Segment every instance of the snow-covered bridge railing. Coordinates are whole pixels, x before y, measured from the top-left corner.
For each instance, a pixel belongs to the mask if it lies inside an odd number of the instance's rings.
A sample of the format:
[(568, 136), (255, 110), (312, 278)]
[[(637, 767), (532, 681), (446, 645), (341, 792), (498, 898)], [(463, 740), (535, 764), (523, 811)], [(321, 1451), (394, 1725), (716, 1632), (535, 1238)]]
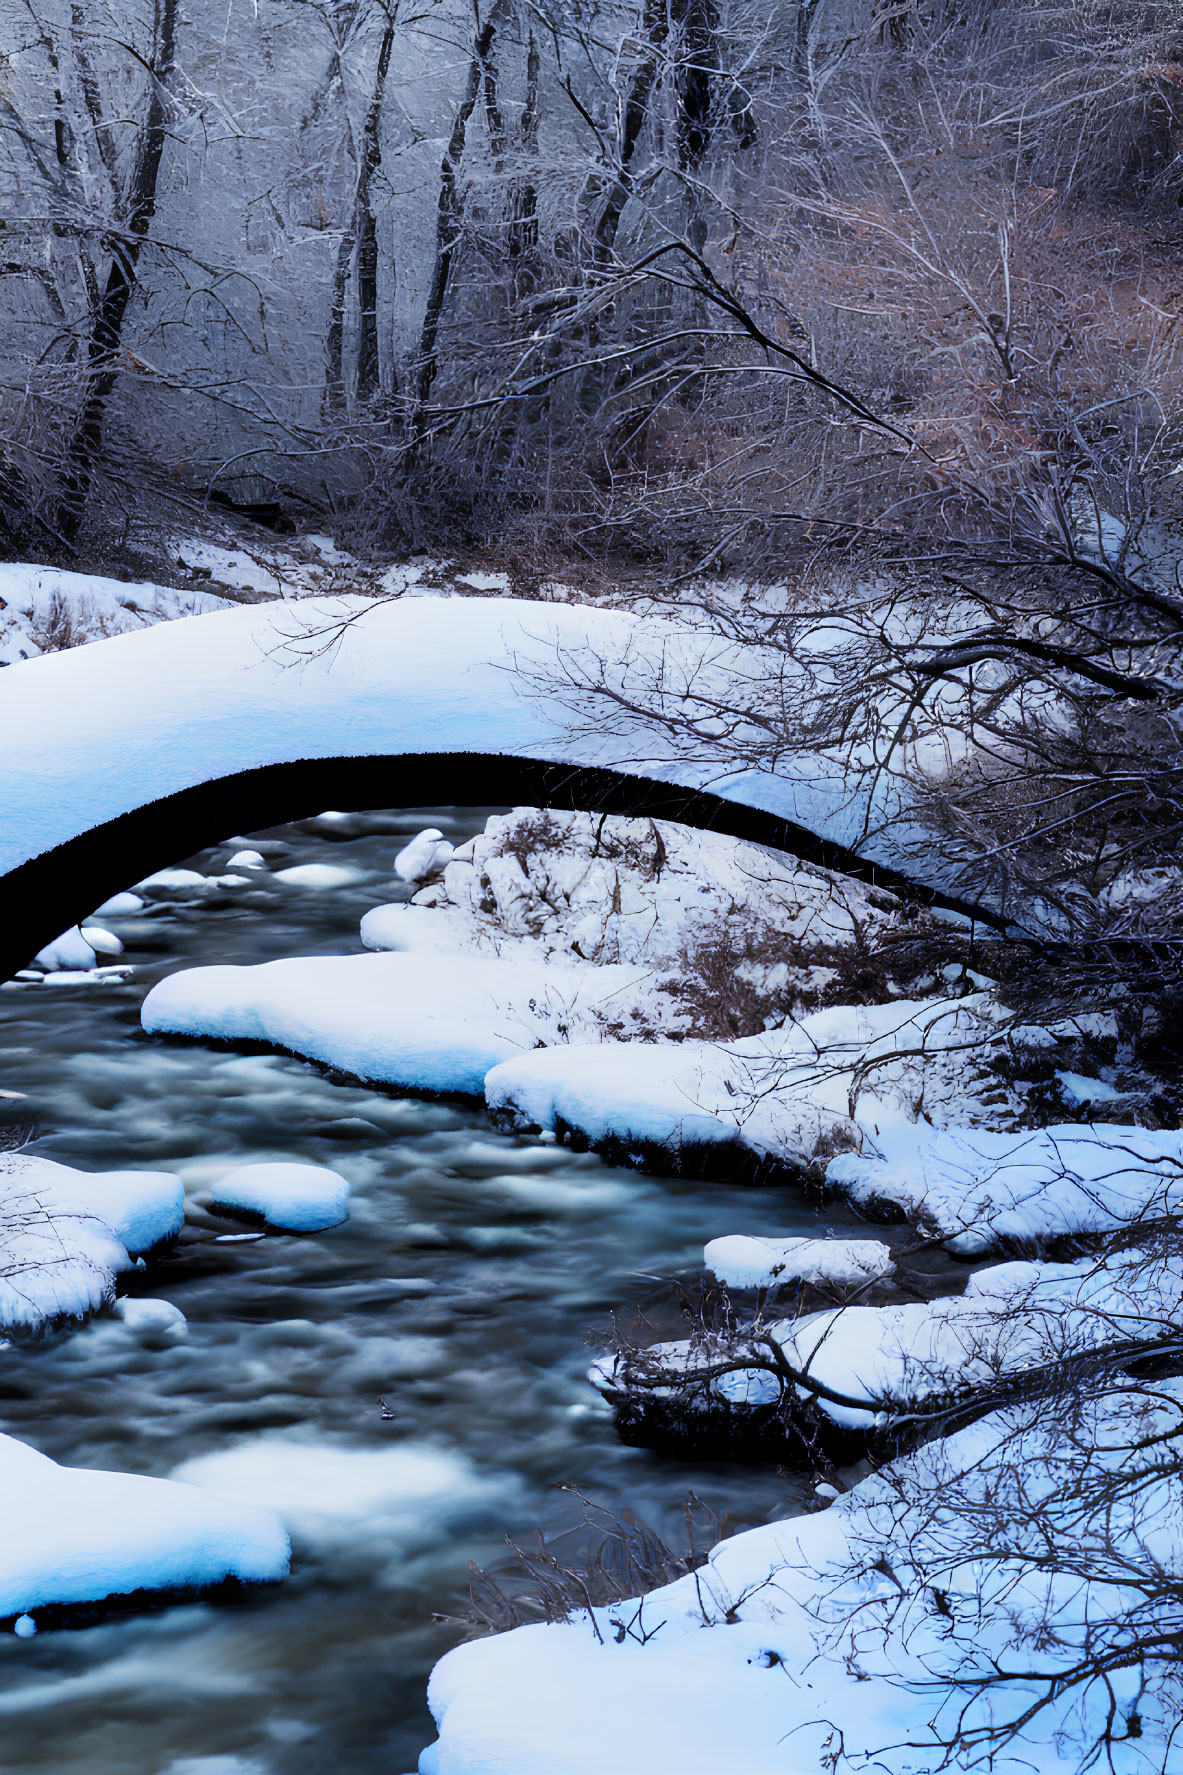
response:
[(701, 632), (586, 607), (497, 599), (418, 598), (386, 602), (339, 598), (271, 603), (180, 620), (12, 666), (0, 675), (0, 978), (114, 892), (162, 865), (230, 835), (336, 808), (525, 802), (664, 817), (762, 842), (960, 910), (970, 908), (899, 871), (890, 829), (866, 840), (865, 811), (833, 764), (807, 756), (773, 770), (742, 769), (700, 742), (692, 746), (595, 686), (604, 666), (643, 697), (655, 661), (699, 685), (705, 673), (734, 674), (737, 661)]

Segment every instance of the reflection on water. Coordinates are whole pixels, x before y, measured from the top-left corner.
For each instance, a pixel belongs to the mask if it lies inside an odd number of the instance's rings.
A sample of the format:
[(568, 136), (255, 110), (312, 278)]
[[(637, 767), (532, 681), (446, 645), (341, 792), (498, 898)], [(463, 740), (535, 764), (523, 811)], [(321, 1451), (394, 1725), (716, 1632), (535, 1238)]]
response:
[[(435, 823), (457, 842), (482, 827), (487, 809), (367, 816), (347, 843), (294, 827), (269, 836), (271, 864), (348, 863), (357, 879), (329, 891), (262, 878), (207, 899), (116, 923), (137, 971), (128, 984), (0, 992), (0, 1088), (22, 1092), (41, 1130), (35, 1151), (87, 1169), (134, 1166), (176, 1169), (195, 1193), (235, 1162), (284, 1158), (333, 1165), (353, 1184), (350, 1222), (319, 1237), (221, 1243), (199, 1205), (177, 1251), (133, 1284), (182, 1308), (188, 1333), (136, 1335), (115, 1320), (0, 1359), (0, 1427), (68, 1463), (187, 1477), (283, 1510), (295, 1548), (291, 1582), (236, 1606), (193, 1605), (0, 1645), (0, 1767), (87, 1775), (322, 1775), (330, 1757), (350, 1775), (399, 1775), (433, 1734), (423, 1695), (430, 1665), (456, 1637), (430, 1616), (459, 1604), (470, 1560), (496, 1560), (506, 1537), (569, 1526), (573, 1501), (554, 1487), (572, 1481), (612, 1508), (632, 1507), (670, 1533), (688, 1488), (745, 1524), (792, 1509), (802, 1489), (775, 1472), (666, 1461), (619, 1445), (606, 1412), (585, 1381), (588, 1329), (639, 1303), (660, 1329), (674, 1322), (658, 1277), (697, 1270), (704, 1240), (731, 1231), (811, 1232), (848, 1223), (838, 1208), (821, 1217), (786, 1192), (643, 1177), (536, 1140), (500, 1135), (476, 1105), (407, 1100), (336, 1082), (294, 1058), (145, 1040), (137, 1008), (150, 984), (178, 966), (359, 950), (358, 919), (377, 901), (410, 894), (389, 875), (400, 833)], [(225, 865), (225, 848), (194, 860), (206, 871)]]

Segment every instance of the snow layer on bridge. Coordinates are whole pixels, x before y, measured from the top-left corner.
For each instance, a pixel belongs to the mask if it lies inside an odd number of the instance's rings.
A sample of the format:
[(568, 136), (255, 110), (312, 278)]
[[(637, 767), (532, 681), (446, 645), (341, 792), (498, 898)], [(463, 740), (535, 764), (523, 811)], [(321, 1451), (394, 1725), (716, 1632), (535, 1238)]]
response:
[[(186, 789), (253, 769), (307, 759), (474, 753), (611, 769), (714, 795), (794, 822), (881, 863), (897, 860), (902, 833), (897, 808), (876, 804), (876, 825), (896, 814), (892, 840), (865, 838), (865, 808), (837, 762), (801, 754), (774, 773), (736, 767), (736, 749), (713, 745), (707, 699), (716, 693), (734, 706), (766, 692), (771, 662), (694, 629), (618, 611), (502, 599), (423, 598), (384, 602), (348, 597), (256, 605), (192, 617), (14, 665), (4, 672), (0, 713), (0, 875), (120, 815)], [(693, 723), (657, 723), (629, 707), (655, 700), (667, 711), (692, 708)], [(407, 787), (391, 782), (391, 800), (407, 799)], [(614, 694), (593, 688), (605, 679)]]

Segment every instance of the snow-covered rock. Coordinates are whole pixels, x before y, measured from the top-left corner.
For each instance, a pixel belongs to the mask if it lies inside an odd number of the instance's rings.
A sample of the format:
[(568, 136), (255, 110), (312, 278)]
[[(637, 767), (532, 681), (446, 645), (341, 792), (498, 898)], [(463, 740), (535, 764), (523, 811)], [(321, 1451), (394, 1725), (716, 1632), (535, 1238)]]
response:
[(96, 951), (78, 926), (74, 926), (38, 952), (34, 959), (34, 965), (47, 972), (60, 971), (78, 971), (94, 969), (96, 962)]
[(193, 1486), (138, 1475), (61, 1466), (22, 1442), (0, 1435), (0, 1519), (5, 1527), (0, 1558), (0, 1618), (36, 1614), (48, 1606), (93, 1603), (142, 1591), (199, 1591), (232, 1578), (248, 1583), (280, 1581), (288, 1572), (289, 1548), (282, 1524), (273, 1512), (214, 1498)]
[(143, 1001), (142, 1023), (151, 1032), (268, 1042), (366, 1080), (430, 1092), (480, 1094), (490, 1067), (539, 1041), (593, 1038), (600, 1018), (615, 1017), (621, 1002), (645, 989), (644, 970), (534, 964), (468, 957), (375, 954), (274, 961), (252, 967), (207, 967), (181, 971), (160, 982)]
[(324, 1166), (294, 1163), (276, 1162), (241, 1165), (218, 1179), (212, 1186), (213, 1206), (258, 1215), (269, 1225), (290, 1232), (312, 1233), (340, 1224), (348, 1215), (349, 1184), (340, 1174)]
[(894, 1265), (890, 1250), (881, 1241), (798, 1237), (779, 1240), (745, 1235), (729, 1235), (711, 1240), (704, 1248), (704, 1264), (726, 1286), (741, 1289), (769, 1288), (796, 1281), (838, 1287), (859, 1287), (893, 1273)]
[(174, 1236), (183, 1222), (183, 1192), (180, 1178), (164, 1172), (119, 1172), (88, 1174), (49, 1160), (22, 1153), (0, 1155), (0, 1327), (30, 1331), (60, 1318), (86, 1318), (113, 1298), (115, 1275), (128, 1267), (133, 1254), (148, 1250)]
[(111, 917), (126, 916), (134, 916), (143, 910), (145, 902), (140, 896), (129, 891), (123, 891), (112, 896), (96, 909), (95, 916)]
[(409, 883), (421, 881), (443, 870), (453, 854), (454, 847), (438, 828), (427, 828), (417, 834), (397, 854), (394, 861), (394, 872), (402, 880)]
[(204, 892), (208, 885), (207, 878), (197, 871), (180, 867), (167, 867), (153, 873), (136, 884), (133, 891), (136, 895), (150, 898), (184, 896)]
[(258, 870), (267, 868), (266, 860), (258, 850), (251, 848), (235, 851), (228, 860), (227, 867), (231, 869), (245, 869)]
[(1006, 1244), (1034, 1247), (1059, 1238), (1110, 1231), (1154, 1214), (1177, 1213), (1183, 1205), (1183, 1130), (1151, 1130), (1101, 1123), (1060, 1125), (1008, 1133), (953, 1127), (942, 1130), (896, 1120), (884, 1123), (860, 1153), (839, 1154), (827, 1167), (827, 1183), (860, 1204), (896, 1206), (928, 1233), (944, 1238), (952, 1250), (964, 1256), (978, 1255)]
[(382, 951), (416, 951), (422, 953), (473, 953), (479, 951), (460, 921), (454, 920), (432, 907), (418, 905), (413, 902), (395, 902), (373, 908), (362, 916), (360, 930), (361, 939), (368, 949)]
[(58, 1319), (89, 1317), (113, 1297), (115, 1275), (130, 1264), (129, 1254), (105, 1222), (74, 1200), (56, 1198), (14, 1172), (11, 1163), (0, 1162), (0, 1331), (35, 1331)]
[(184, 1333), (187, 1323), (184, 1313), (171, 1302), (156, 1298), (125, 1296), (115, 1301), (111, 1312), (131, 1331), (137, 1333)]
[(14, 978), (27, 980), (31, 977), (50, 987), (71, 986), (82, 984), (107, 984), (126, 980), (134, 971), (129, 965), (113, 966), (108, 965), (85, 969), (61, 969), (31, 976), (27, 971), (20, 971)]
[(124, 945), (119, 937), (102, 927), (89, 924), (80, 928), (80, 934), (84, 940), (96, 954), (118, 955), (123, 953)]

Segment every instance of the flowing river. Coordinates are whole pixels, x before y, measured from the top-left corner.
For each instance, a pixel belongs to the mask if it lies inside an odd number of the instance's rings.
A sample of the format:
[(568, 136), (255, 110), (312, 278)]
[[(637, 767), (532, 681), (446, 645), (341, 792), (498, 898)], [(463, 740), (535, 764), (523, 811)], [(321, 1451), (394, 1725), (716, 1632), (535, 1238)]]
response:
[[(336, 1080), (293, 1057), (147, 1039), (139, 1029), (139, 1005), (150, 984), (177, 967), (359, 950), (358, 921), (368, 906), (412, 892), (391, 879), (392, 857), (409, 832), (436, 823), (457, 843), (483, 827), (487, 808), (365, 815), (329, 835), (316, 822), (256, 836), (274, 869), (313, 861), (347, 866), (351, 881), (320, 891), (264, 876), (113, 923), (136, 970), (124, 985), (31, 986), (0, 992), (0, 1083), (6, 1120), (36, 1123), (36, 1152), (88, 1170), (147, 1166), (178, 1171), (198, 1200), (175, 1252), (126, 1280), (130, 1290), (173, 1301), (189, 1320), (186, 1335), (136, 1336), (113, 1319), (0, 1356), (0, 1427), (68, 1464), (167, 1475), (196, 1455), (283, 1444), (275, 1485), (295, 1545), (291, 1580), (239, 1604), (194, 1603), (0, 1644), (0, 1768), (84, 1775), (403, 1775), (434, 1735), (424, 1696), (430, 1666), (461, 1634), (431, 1616), (463, 1607), (469, 1562), (496, 1562), (506, 1540), (570, 1529), (583, 1515), (568, 1483), (614, 1511), (631, 1508), (672, 1539), (689, 1489), (744, 1527), (799, 1508), (807, 1484), (766, 1468), (670, 1461), (619, 1444), (607, 1411), (585, 1381), (589, 1330), (640, 1305), (657, 1328), (678, 1335), (666, 1277), (698, 1273), (704, 1240), (730, 1231), (820, 1232), (853, 1224), (839, 1206), (816, 1212), (788, 1191), (637, 1175), (529, 1137), (501, 1134), (477, 1104), (420, 1100)], [(332, 1165), (353, 1185), (350, 1221), (318, 1237), (232, 1238), (200, 1208), (200, 1189), (234, 1164), (273, 1158)], [(205, 873), (225, 868), (225, 846), (189, 860)]]

